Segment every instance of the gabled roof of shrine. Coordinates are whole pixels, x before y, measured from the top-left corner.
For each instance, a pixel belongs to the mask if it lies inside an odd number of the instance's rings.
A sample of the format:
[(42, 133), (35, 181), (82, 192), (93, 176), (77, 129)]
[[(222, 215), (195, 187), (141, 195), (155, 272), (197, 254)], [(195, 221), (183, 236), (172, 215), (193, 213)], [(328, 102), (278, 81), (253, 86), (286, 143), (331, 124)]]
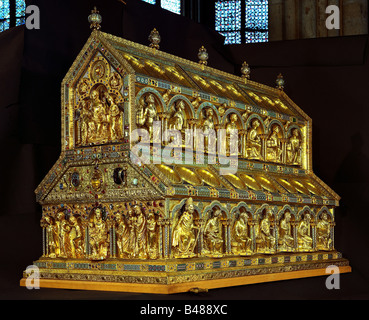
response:
[[(102, 32), (94, 31), (92, 37), (95, 37), (120, 54), (120, 55), (129, 65), (136, 75), (142, 75), (161, 80), (170, 83), (179, 85), (199, 92), (207, 93), (217, 102), (227, 100), (235, 104), (232, 107), (253, 111), (252, 108), (260, 108), (264, 110), (268, 110), (272, 114), (278, 114), (287, 117), (295, 118), (301, 121), (311, 121), (311, 118), (292, 101), (283, 90), (264, 85), (250, 80), (246, 80), (242, 77), (221, 71), (210, 66), (204, 66), (199, 63), (181, 58), (153, 48)], [(211, 65), (211, 56), (209, 59)]]

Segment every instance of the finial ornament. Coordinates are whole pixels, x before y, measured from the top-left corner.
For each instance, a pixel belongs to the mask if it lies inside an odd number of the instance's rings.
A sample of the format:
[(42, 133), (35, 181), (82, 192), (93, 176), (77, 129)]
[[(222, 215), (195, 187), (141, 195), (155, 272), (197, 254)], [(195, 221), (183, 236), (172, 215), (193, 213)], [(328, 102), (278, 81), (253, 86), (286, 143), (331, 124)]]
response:
[(276, 82), (277, 86), (278, 89), (282, 90), (284, 89), (285, 81), (282, 74), (280, 73), (277, 78)]
[(199, 63), (203, 65), (207, 65), (208, 62), (207, 61), (209, 57), (208, 53), (204, 46), (202, 46), (199, 50), (198, 54), (199, 62)]
[(251, 71), (249, 66), (246, 61), (244, 62), (243, 63), (241, 68), (242, 78), (249, 79), (250, 79), (250, 75)]
[(161, 37), (158, 31), (157, 31), (155, 27), (151, 32), (149, 36), (150, 46), (151, 48), (158, 49), (158, 51), (160, 47), (159, 44), (161, 41)]
[(95, 6), (94, 9), (90, 12), (92, 13), (88, 16), (88, 20), (90, 24), (90, 28), (94, 30), (100, 30), (101, 27), (102, 17), (99, 13), (99, 12)]

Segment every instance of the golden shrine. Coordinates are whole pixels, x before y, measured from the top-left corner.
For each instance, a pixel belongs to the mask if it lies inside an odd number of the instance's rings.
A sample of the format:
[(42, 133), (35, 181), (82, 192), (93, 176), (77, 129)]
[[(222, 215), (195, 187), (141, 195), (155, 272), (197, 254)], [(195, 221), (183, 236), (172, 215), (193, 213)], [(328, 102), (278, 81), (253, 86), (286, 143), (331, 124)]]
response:
[[(154, 29), (150, 36), (150, 46), (141, 45), (99, 31), (101, 18), (95, 10), (90, 17), (92, 34), (63, 80), (61, 89), (62, 151), (59, 159), (35, 191), (37, 200), (42, 206), (43, 255), (32, 264), (38, 267), (41, 287), (134, 292), (171, 293), (192, 291), (270, 281), (324, 275), (327, 266), (336, 265), (343, 272), (350, 272), (349, 262), (335, 249), (334, 232), (334, 210), (339, 204), (339, 196), (314, 174), (312, 168), (312, 121), (283, 91), (283, 76), (278, 76), (276, 89), (249, 80), (250, 70), (246, 62), (242, 67), (240, 77), (207, 67), (208, 55), (204, 47), (200, 48), (198, 62), (189, 61), (160, 51), (160, 34)], [(179, 132), (181, 142), (169, 151), (172, 163), (161, 163), (157, 158), (174, 140), (169, 138), (156, 141), (155, 123), (161, 125), (160, 139), (170, 128)], [(226, 165), (210, 146), (215, 140), (226, 149), (225, 157), (231, 154), (231, 129), (237, 130), (236, 155)], [(134, 139), (136, 129), (147, 130), (149, 161), (144, 161), (132, 151), (139, 141), (144, 146), (143, 140)], [(205, 132), (225, 129), (226, 137), (218, 138)], [(205, 131), (204, 148), (192, 139)], [(25, 272), (20, 284), (24, 286), (29, 273)], [(223, 167), (233, 168), (230, 172), (220, 173)], [(194, 136), (186, 136), (190, 128)]]

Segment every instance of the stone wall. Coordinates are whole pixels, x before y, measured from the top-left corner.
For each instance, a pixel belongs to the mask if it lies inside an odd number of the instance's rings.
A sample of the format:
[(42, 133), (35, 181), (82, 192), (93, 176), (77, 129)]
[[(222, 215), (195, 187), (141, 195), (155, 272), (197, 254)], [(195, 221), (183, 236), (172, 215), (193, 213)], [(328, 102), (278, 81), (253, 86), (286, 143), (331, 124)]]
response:
[[(368, 34), (368, 0), (269, 0), (269, 35), (270, 41), (301, 39), (311, 38), (340, 36)], [(326, 27), (326, 19), (330, 16), (325, 12), (328, 5), (336, 5), (340, 10), (340, 30), (328, 30)]]

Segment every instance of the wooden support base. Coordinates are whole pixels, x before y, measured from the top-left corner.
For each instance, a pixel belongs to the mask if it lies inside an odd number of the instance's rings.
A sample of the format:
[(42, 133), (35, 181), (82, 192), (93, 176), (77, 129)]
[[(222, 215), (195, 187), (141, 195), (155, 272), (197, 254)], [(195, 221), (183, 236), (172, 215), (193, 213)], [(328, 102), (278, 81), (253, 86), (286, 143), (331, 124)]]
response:
[[(167, 285), (153, 284), (124, 283), (110, 282), (79, 281), (73, 280), (65, 280), (41, 279), (39, 284), (41, 288), (74, 289), (79, 290), (111, 291), (118, 292), (145, 293), (158, 294), (172, 294), (200, 290), (205, 290), (244, 285), (293, 279), (320, 276), (328, 276), (325, 269), (314, 269), (310, 270), (306, 270), (267, 274), (257, 275), (253, 275), (242, 277), (191, 282), (171, 284)], [(339, 267), (340, 273), (347, 273), (351, 272), (351, 266), (343, 266)], [(24, 277), (20, 282), (20, 286), (26, 286), (26, 280)]]

